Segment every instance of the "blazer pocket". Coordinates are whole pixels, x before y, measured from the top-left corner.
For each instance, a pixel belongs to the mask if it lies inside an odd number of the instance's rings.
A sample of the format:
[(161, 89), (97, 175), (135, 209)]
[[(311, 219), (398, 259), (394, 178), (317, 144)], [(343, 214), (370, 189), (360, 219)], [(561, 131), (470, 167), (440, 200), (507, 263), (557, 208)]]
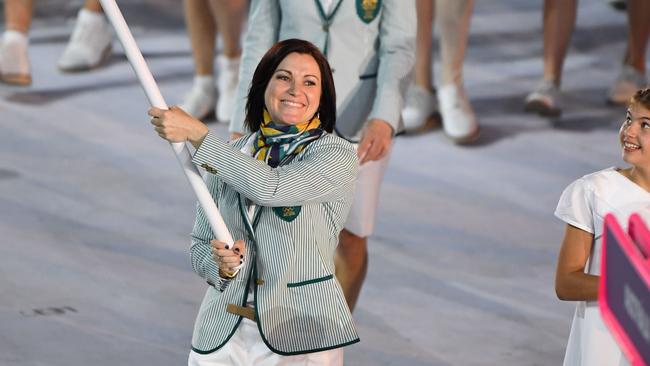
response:
[(308, 280), (299, 282), (295, 282), (287, 283), (287, 287), (291, 288), (295, 287), (299, 287), (307, 285), (330, 280), (334, 277), (333, 276), (332, 274), (326, 276)]

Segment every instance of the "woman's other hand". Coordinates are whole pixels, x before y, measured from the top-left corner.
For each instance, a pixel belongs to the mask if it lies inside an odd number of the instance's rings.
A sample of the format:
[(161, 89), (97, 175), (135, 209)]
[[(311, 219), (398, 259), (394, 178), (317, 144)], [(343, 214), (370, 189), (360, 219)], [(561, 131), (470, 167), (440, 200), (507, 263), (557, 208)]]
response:
[(238, 266), (243, 263), (246, 253), (246, 248), (243, 240), (238, 240), (231, 246), (223, 242), (213, 239), (211, 242), (211, 252), (213, 259), (218, 265), (220, 270), (220, 274), (225, 275), (225, 277), (230, 277), (234, 276)]
[(160, 137), (170, 142), (182, 142), (189, 141), (194, 147), (198, 149), (209, 130), (205, 124), (194, 118), (178, 107), (172, 106), (167, 111), (159, 108), (153, 107), (147, 112), (152, 118), (150, 122), (155, 126), (155, 130)]
[(393, 130), (389, 123), (380, 119), (373, 119), (368, 121), (362, 133), (362, 137), (357, 150), (357, 152), (361, 165), (369, 161), (374, 161), (382, 159), (390, 151), (393, 132)]

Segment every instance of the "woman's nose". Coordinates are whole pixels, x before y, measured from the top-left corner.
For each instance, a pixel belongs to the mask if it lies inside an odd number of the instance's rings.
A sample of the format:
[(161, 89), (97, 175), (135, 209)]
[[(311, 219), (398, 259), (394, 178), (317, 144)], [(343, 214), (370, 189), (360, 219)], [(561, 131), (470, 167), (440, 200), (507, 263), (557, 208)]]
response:
[(299, 91), (300, 84), (294, 81), (292, 81), (289, 88), (289, 93), (292, 95), (296, 95)]

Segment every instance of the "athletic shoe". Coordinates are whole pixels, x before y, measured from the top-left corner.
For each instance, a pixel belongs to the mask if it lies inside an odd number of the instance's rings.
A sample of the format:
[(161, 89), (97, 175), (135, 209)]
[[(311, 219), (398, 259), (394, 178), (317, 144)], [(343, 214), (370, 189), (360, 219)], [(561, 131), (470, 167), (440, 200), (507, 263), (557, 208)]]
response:
[(549, 117), (554, 118), (560, 116), (562, 111), (559, 105), (559, 90), (555, 83), (549, 80), (542, 80), (532, 92), (525, 98), (525, 111), (536, 113), (544, 117)]
[(100, 66), (109, 58), (112, 47), (112, 30), (110, 25), (105, 18), (103, 14), (84, 9), (80, 9), (75, 26), (70, 39), (63, 53), (59, 59), (57, 64), (60, 70), (67, 72), (83, 71), (92, 69)]
[(617, 78), (608, 93), (608, 103), (624, 105), (628, 104), (631, 98), (636, 92), (638, 90), (647, 87), (648, 83), (646, 77), (635, 69), (635, 68), (629, 65), (623, 65)]
[(479, 136), (479, 126), (475, 115), (463, 89), (458, 87), (454, 84), (449, 84), (438, 89), (438, 96), (439, 106), (443, 124), (443, 129), (446, 135), (457, 144), (467, 144), (475, 141)]
[(9, 84), (23, 86), (31, 85), (32, 80), (30, 70), (30, 64), (28, 54), (28, 45), (29, 41), (27, 35), (21, 32), (12, 30), (8, 30), (3, 33), (0, 43), (0, 81)]
[(422, 127), (429, 121), (434, 118), (438, 111), (438, 106), (436, 94), (418, 85), (412, 84), (408, 90), (406, 98), (405, 106), (401, 114), (404, 126), (407, 130), (414, 130)]

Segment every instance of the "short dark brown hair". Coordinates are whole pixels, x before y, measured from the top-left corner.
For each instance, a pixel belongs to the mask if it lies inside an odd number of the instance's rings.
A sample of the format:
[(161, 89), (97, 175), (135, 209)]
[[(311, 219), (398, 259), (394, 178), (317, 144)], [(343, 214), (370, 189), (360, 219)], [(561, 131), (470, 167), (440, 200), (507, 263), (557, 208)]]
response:
[(250, 131), (254, 132), (260, 129), (260, 125), (263, 121), (263, 111), (265, 107), (264, 94), (270, 80), (278, 66), (289, 54), (294, 53), (312, 55), (319, 67), (321, 75), (321, 96), (317, 112), (321, 121), (321, 127), (328, 132), (332, 132), (335, 126), (336, 116), (336, 97), (334, 83), (331, 69), (327, 60), (320, 50), (310, 42), (298, 39), (288, 39), (277, 43), (268, 50), (259, 63), (253, 75), (247, 98), (246, 109), (246, 116), (244, 124)]
[(635, 103), (635, 102), (640, 104), (647, 109), (650, 110), (650, 88), (645, 88), (637, 91), (631, 99), (629, 104)]

